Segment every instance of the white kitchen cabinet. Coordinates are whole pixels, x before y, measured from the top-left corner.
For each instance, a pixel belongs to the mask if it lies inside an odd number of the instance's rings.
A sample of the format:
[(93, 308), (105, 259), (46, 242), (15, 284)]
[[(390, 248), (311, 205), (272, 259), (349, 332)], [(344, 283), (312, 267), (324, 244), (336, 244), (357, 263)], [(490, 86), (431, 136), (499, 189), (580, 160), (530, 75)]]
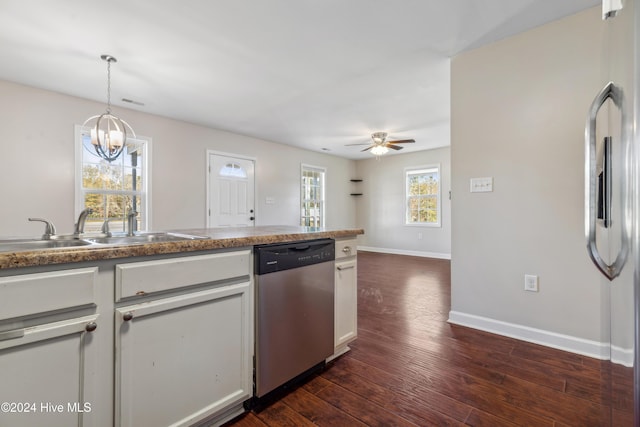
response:
[[(115, 267), (127, 273), (121, 275), (121, 296), (129, 294), (128, 290), (140, 289), (140, 295), (154, 295), (148, 290), (163, 289), (158, 297), (117, 307), (115, 316), (116, 374), (115, 412), (116, 426), (189, 426), (205, 419), (221, 423), (243, 412), (242, 403), (252, 396), (253, 325), (251, 263), (251, 251), (240, 251), (129, 264)], [(161, 285), (163, 277), (171, 277), (177, 292), (167, 296), (167, 280)], [(184, 283), (174, 279), (180, 276), (183, 269)], [(222, 267), (207, 269), (207, 264)], [(128, 283), (135, 279), (139, 283)]]
[(334, 309), (335, 340), (334, 342), (335, 346), (334, 355), (329, 359), (333, 359), (349, 350), (348, 344), (357, 338), (357, 243), (356, 239), (348, 239), (346, 240), (336, 240), (335, 285), (335, 304)]
[(0, 415), (0, 426), (100, 426), (102, 421), (96, 418), (102, 412), (91, 405), (97, 403), (96, 392), (100, 384), (97, 365), (98, 347), (96, 336), (100, 331), (94, 296), (97, 276), (97, 268), (83, 268), (51, 272), (28, 274), (0, 278), (0, 370), (1, 374), (0, 395), (3, 406)]

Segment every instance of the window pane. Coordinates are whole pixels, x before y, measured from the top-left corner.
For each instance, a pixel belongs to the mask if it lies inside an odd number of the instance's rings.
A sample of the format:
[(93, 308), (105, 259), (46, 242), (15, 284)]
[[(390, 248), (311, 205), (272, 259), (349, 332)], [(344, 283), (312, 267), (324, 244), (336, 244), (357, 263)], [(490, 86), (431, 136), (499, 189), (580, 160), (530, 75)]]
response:
[(115, 166), (103, 166), (104, 182), (104, 188), (111, 190), (121, 190), (123, 187), (123, 173), (121, 165)]
[(435, 197), (429, 197), (424, 199), (425, 204), (424, 209), (434, 210), (437, 209), (437, 198)]
[(136, 204), (136, 212), (138, 212), (138, 221), (142, 218), (141, 205), (141, 196), (134, 197), (116, 194), (90, 193), (85, 193), (84, 206), (93, 209), (93, 213), (87, 218), (85, 232), (99, 232), (103, 223), (106, 219), (110, 220), (110, 227), (111, 231), (123, 231), (127, 213), (131, 211), (134, 199)]
[(94, 164), (85, 164), (82, 169), (83, 182), (82, 184), (84, 188), (93, 189), (99, 189), (103, 188), (103, 179), (100, 170), (99, 166)]
[[(130, 191), (138, 190), (142, 189), (142, 175), (141, 177), (142, 172), (140, 168), (125, 168), (124, 172), (123, 189)], [(134, 185), (134, 175), (135, 177), (135, 188)]]
[(228, 163), (219, 171), (219, 175), (222, 176), (232, 177), (239, 178), (247, 178), (247, 174), (245, 170), (238, 164), (234, 163)]
[(317, 227), (323, 225), (324, 205), (323, 206), (325, 172), (316, 168), (307, 168), (303, 166), (301, 173), (301, 225), (306, 226)]

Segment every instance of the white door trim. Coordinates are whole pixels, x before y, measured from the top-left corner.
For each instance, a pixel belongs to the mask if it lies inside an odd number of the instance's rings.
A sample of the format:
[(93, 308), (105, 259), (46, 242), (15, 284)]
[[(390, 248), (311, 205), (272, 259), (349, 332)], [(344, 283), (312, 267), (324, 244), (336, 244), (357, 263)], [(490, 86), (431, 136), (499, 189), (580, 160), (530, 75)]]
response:
[(205, 207), (205, 228), (211, 228), (209, 212), (211, 200), (210, 199), (210, 176), (209, 172), (211, 167), (211, 163), (210, 161), (211, 155), (230, 157), (251, 161), (254, 163), (254, 173), (253, 177), (254, 197), (253, 203), (255, 216), (259, 214), (257, 205), (254, 201), (258, 200), (257, 195), (258, 190), (256, 185), (256, 174), (257, 158), (249, 156), (215, 150), (207, 149), (206, 152), (205, 187), (206, 194)]

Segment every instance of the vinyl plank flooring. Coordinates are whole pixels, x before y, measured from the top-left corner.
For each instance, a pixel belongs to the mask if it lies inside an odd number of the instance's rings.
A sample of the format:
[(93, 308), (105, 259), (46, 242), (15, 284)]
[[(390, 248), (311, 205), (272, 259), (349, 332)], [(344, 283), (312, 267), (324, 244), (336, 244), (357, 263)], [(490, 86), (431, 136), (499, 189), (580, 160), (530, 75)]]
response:
[(329, 427), (334, 426), (366, 426), (367, 424), (350, 415), (348, 412), (344, 411), (337, 407), (313, 394), (309, 393), (304, 388), (300, 388), (282, 398), (282, 402), (309, 420), (316, 425)]
[(286, 404), (282, 402), (276, 402), (256, 415), (258, 419), (259, 419), (267, 425), (275, 425), (285, 427), (297, 427), (312, 426), (315, 424), (309, 420)]
[(317, 396), (368, 425), (380, 427), (388, 426), (407, 427), (414, 427), (417, 425), (412, 423), (393, 412), (386, 409), (381, 405), (374, 403), (370, 400), (363, 400), (362, 396), (335, 384), (331, 385), (323, 389)]
[(323, 377), (357, 394), (367, 401), (373, 402), (419, 425), (424, 425), (427, 420), (433, 425), (460, 425), (471, 413), (472, 407), (434, 391), (414, 380), (408, 379), (404, 376), (390, 373), (371, 366), (352, 358), (335, 361), (333, 366), (324, 373)]
[(323, 371), (261, 412), (247, 414), (227, 424), (235, 426), (301, 426), (310, 425), (333, 426), (504, 426), (595, 427), (632, 425), (632, 370), (598, 360), (447, 323), (450, 306), (450, 261), (366, 252), (358, 252), (358, 339), (350, 345), (352, 350), (330, 363)]

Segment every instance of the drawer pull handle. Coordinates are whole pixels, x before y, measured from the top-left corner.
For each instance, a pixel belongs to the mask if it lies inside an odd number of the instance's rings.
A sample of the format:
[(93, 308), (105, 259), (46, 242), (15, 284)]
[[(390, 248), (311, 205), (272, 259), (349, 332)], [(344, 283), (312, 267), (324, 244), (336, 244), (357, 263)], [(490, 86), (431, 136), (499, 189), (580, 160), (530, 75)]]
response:
[(0, 341), (8, 340), (12, 339), (21, 338), (24, 336), (24, 329), (15, 329), (17, 330), (12, 330), (0, 333)]
[(336, 268), (340, 271), (341, 271), (349, 269), (353, 269), (355, 267), (352, 265), (350, 266), (344, 266), (346, 267), (339, 266)]
[(133, 319), (133, 313), (131, 312), (127, 312), (123, 314), (123, 320), (125, 321), (129, 321)]
[(343, 253), (350, 253), (351, 251), (351, 247), (349, 246), (345, 246), (342, 250)]
[(86, 325), (85, 330), (88, 332), (92, 332), (96, 330), (97, 328), (97, 323), (95, 322), (90, 322)]

